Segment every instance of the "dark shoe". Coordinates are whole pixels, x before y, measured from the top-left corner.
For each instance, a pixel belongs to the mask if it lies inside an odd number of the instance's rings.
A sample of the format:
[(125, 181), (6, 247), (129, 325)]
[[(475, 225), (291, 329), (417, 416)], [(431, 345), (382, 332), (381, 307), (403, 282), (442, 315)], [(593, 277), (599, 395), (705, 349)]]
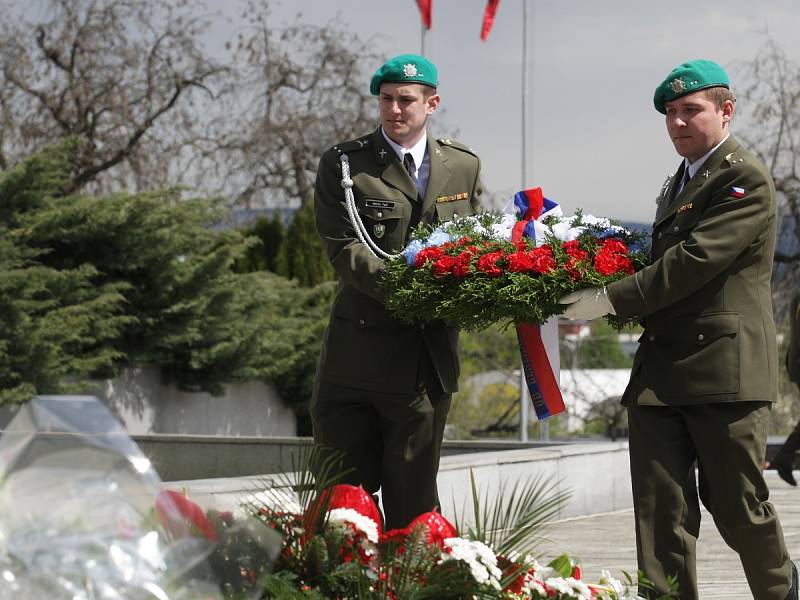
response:
[(795, 563), (791, 560), (792, 569), (791, 582), (791, 586), (788, 596), (787, 594), (786, 600), (798, 600), (798, 587), (799, 589), (798, 580), (798, 571)]
[(791, 466), (779, 464), (775, 467), (780, 478), (784, 480), (787, 483), (792, 486), (797, 486), (797, 482), (794, 477)]
[(792, 465), (773, 461), (765, 464), (764, 468), (768, 470), (776, 470), (780, 478), (790, 485), (793, 486), (797, 486), (797, 482), (793, 476)]

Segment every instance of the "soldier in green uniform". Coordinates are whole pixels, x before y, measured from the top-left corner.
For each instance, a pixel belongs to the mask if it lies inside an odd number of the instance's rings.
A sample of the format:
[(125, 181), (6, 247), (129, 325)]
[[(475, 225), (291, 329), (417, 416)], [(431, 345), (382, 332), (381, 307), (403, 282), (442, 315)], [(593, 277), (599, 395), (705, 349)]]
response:
[(701, 515), (698, 497), (708, 509), (727, 544), (739, 554), (753, 597), (762, 600), (797, 599), (797, 571), (790, 559), (763, 475), (769, 414), (777, 392), (777, 353), (770, 287), (776, 229), (776, 201), (773, 181), (766, 167), (728, 133), (735, 106), (727, 74), (715, 62), (700, 60), (680, 65), (655, 89), (654, 107), (666, 116), (667, 132), (683, 161), (661, 189), (652, 234), (651, 263), (639, 272), (606, 287), (580, 291), (562, 298), (567, 318), (595, 318), (605, 314), (642, 318), (644, 329), (624, 397), (629, 419), (629, 446), (639, 567), (661, 593), (667, 592), (667, 577), (677, 577), (681, 599), (697, 599), (695, 555)]
[[(340, 280), (319, 361), (311, 408), (315, 443), (343, 454), (343, 482), (362, 486), (372, 494), (380, 489), (386, 524), (389, 528), (405, 527), (414, 517), (439, 506), (436, 481), (443, 433), (452, 393), (456, 391), (460, 367), (457, 351), (458, 331), (439, 321), (413, 326), (395, 319), (384, 307), (381, 274), (386, 264), (385, 255), (400, 252), (408, 241), (410, 232), (419, 223), (434, 223), (477, 212), (481, 193), (479, 158), (469, 148), (455, 141), (430, 137), (425, 126), (439, 105), (437, 68), (423, 56), (408, 54), (391, 58), (375, 72), (369, 88), (378, 98), (380, 127), (365, 136), (338, 144), (321, 156), (315, 188), (316, 226)], [(343, 181), (343, 166), (350, 169), (344, 185), (351, 188), (355, 205), (352, 216), (348, 211)], [(362, 229), (353, 224), (354, 218), (364, 224)]]
[[(800, 386), (800, 293), (793, 297), (789, 311), (790, 325), (789, 342), (786, 357), (786, 368), (790, 380)], [(795, 427), (766, 468), (777, 470), (778, 475), (791, 486), (798, 486), (793, 474), (793, 469), (797, 452), (800, 448), (800, 421)]]

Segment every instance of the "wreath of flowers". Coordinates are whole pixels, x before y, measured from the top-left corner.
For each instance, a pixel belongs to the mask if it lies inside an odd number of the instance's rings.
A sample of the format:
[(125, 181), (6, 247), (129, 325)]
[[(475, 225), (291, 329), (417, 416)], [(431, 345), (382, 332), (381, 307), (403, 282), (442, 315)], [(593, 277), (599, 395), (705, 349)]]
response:
[(399, 257), (389, 260), (382, 278), (388, 309), (402, 320), (412, 323), (441, 319), (452, 325), (469, 330), (482, 329), (492, 324), (541, 323), (551, 316), (561, 313), (563, 308), (557, 300), (576, 289), (605, 285), (633, 273), (646, 265), (645, 234), (632, 232), (605, 218), (599, 218), (577, 212), (573, 217), (549, 216), (536, 223), (536, 239), (524, 237), (512, 243), (512, 232), (518, 219), (514, 214), (483, 213), (477, 216), (459, 217), (434, 228), (421, 226), (412, 233), (411, 240)]

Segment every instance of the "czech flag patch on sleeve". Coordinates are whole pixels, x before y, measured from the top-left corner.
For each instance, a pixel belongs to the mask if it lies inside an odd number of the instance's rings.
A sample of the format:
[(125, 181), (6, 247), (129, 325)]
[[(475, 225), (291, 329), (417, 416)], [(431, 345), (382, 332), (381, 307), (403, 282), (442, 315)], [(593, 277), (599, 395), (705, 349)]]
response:
[(737, 198), (743, 198), (745, 194), (745, 189), (740, 187), (735, 187), (735, 186), (730, 189), (729, 195), (734, 197)]

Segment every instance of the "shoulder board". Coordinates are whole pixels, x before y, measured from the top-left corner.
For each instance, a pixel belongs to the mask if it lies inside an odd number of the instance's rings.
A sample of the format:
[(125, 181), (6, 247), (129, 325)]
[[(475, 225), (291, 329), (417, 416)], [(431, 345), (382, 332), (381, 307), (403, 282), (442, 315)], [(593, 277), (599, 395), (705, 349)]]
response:
[(475, 152), (469, 147), (455, 140), (448, 138), (438, 138), (437, 141), (440, 145), (447, 147), (454, 148), (473, 155), (477, 156)]
[(733, 165), (739, 163), (744, 162), (745, 159), (743, 155), (737, 152), (732, 152), (725, 156), (725, 162), (729, 165)]
[(339, 154), (352, 152), (369, 148), (371, 144), (370, 139), (370, 134), (356, 139), (343, 142), (336, 145), (331, 148)]

